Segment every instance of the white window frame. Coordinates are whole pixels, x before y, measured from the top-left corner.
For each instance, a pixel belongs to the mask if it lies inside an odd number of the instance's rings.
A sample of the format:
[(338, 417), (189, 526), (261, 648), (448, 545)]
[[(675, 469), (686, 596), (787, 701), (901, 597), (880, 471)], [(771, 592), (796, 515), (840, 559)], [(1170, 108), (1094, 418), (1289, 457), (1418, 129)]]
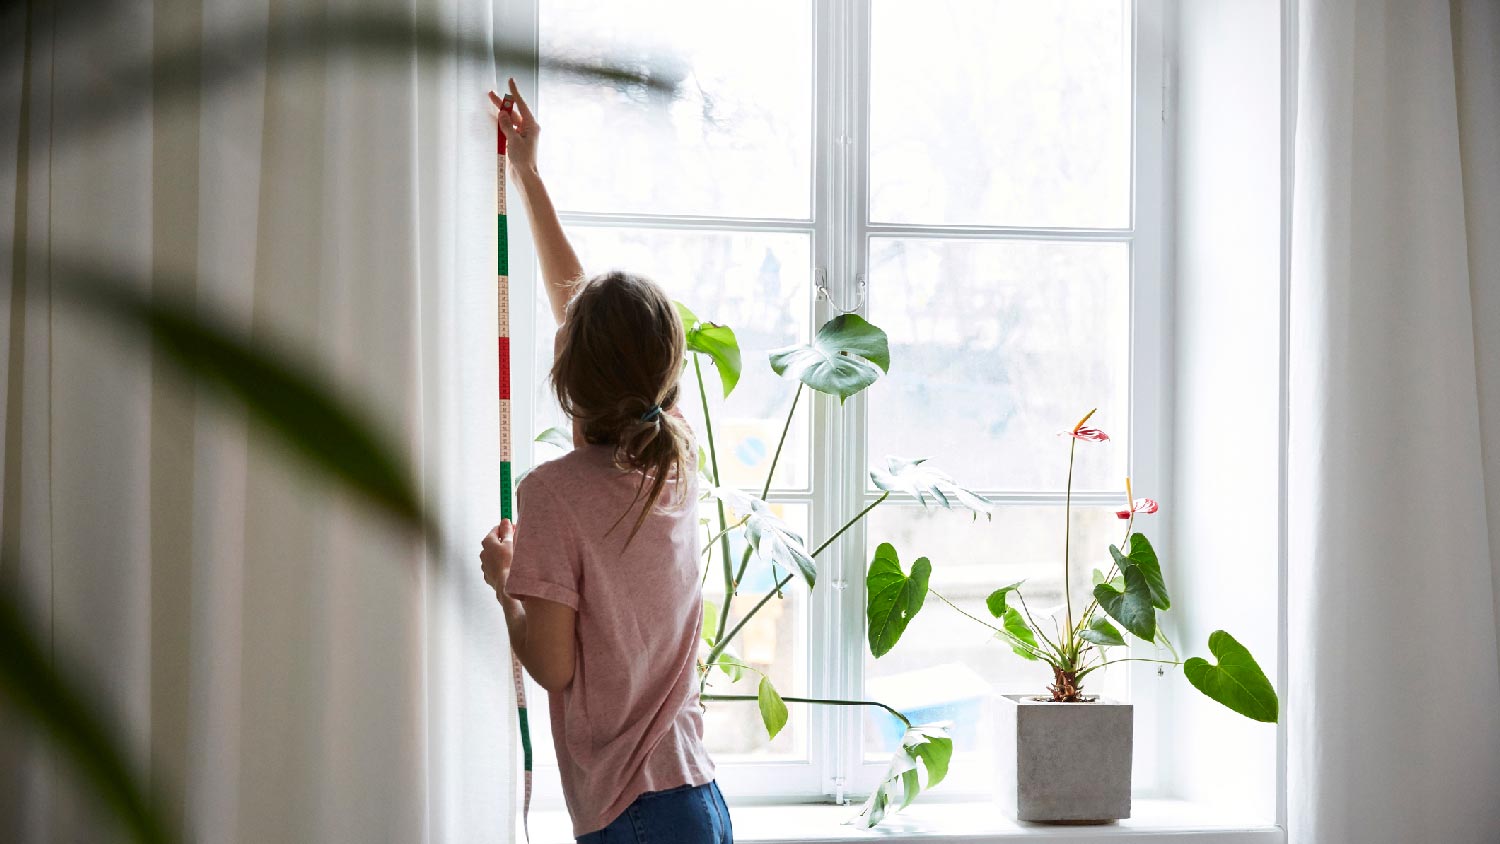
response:
[[(1128, 467), (1138, 486), (1168, 499), (1171, 474), (1164, 439), (1170, 390), (1169, 285), (1165, 264), (1168, 215), (1163, 130), (1169, 42), (1163, 35), (1164, 0), (1134, 0), (1131, 218), (1124, 229), (1037, 228), (869, 223), (869, 210), (870, 0), (813, 0), (813, 135), (810, 219), (774, 219), (635, 214), (561, 213), (565, 225), (803, 233), (812, 237), (813, 280), (807, 305), (814, 328), (837, 313), (815, 291), (821, 281), (835, 303), (852, 303), (861, 297), (860, 280), (866, 278), (870, 238), (891, 235), (949, 239), (1126, 242), (1131, 246), (1129, 431), (1116, 433), (1128, 443)], [(841, 800), (869, 793), (886, 764), (864, 758), (861, 709), (807, 706), (807, 760), (719, 761), (717, 778), (736, 803)], [(863, 522), (843, 535), (820, 563), (820, 579), (808, 605), (808, 649), (804, 690), (812, 697), (854, 698), (863, 697), (865, 528)], [(808, 505), (812, 537), (827, 537), (875, 497), (866, 486), (866, 400), (862, 394), (844, 405), (820, 395), (812, 403), (812, 484), (805, 490), (772, 489), (770, 500)], [(1163, 779), (1158, 766), (1164, 711), (1150, 663), (1131, 663), (1132, 669), (1112, 677), (1110, 693), (1127, 694), (1136, 705), (1136, 793), (1143, 797), (1160, 796)], [(520, 226), (512, 224), (512, 320), (526, 324), (534, 313), (535, 278), (533, 254)], [(495, 0), (505, 44), (536, 47), (539, 0)], [(980, 490), (1003, 506), (1062, 504), (1062, 493)], [(532, 419), (530, 380), (517, 372), (516, 420)], [(1120, 494), (1074, 493), (1082, 506), (1117, 506)], [(530, 349), (537, 325), (513, 325), (514, 349)], [(499, 69), (536, 91), (535, 65)], [(538, 805), (562, 804), (544, 772), (539, 778)], [(530, 443), (516, 442), (517, 456), (528, 466), (534, 458)], [(966, 797), (966, 790), (951, 781), (942, 790), (946, 797)], [(1157, 533), (1169, 534), (1166, 512), (1157, 517)], [(537, 109), (545, 121), (547, 103), (538, 98)], [(912, 500), (898, 493), (890, 503)]]

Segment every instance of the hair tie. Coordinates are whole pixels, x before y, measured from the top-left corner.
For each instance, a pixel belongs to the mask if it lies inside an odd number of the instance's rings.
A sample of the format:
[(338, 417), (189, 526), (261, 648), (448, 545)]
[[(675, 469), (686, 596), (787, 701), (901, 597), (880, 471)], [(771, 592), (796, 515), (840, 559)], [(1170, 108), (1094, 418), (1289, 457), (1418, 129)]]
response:
[(661, 415), (663, 408), (658, 404), (654, 404), (640, 417), (640, 421), (645, 422), (650, 422), (654, 421)]

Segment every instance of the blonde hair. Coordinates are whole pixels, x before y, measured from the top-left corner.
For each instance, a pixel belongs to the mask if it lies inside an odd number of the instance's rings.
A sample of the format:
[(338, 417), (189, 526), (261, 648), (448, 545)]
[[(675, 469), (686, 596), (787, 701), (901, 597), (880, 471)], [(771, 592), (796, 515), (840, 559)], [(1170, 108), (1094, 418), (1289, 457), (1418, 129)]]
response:
[(615, 465), (642, 473), (635, 499), (615, 523), (615, 527), (640, 503), (640, 509), (626, 543), (627, 547), (661, 501), (670, 480), (679, 480), (672, 502), (679, 504), (685, 493), (692, 434), (684, 422), (670, 411), (678, 403), (685, 346), (683, 325), (674, 303), (657, 284), (639, 275), (613, 271), (586, 281), (567, 307), (551, 376), (552, 388), (563, 410), (580, 426), (586, 442), (615, 447)]

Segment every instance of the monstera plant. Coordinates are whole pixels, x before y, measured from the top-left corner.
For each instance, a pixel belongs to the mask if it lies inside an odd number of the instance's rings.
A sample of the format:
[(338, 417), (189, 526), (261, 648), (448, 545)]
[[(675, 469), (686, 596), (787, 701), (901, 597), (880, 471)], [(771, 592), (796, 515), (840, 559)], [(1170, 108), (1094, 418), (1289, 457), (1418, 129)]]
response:
[[(1084, 691), (1085, 680), (1098, 670), (1117, 663), (1143, 661), (1182, 667), (1186, 680), (1207, 697), (1252, 720), (1276, 723), (1280, 705), (1274, 688), (1247, 648), (1224, 630), (1212, 632), (1206, 643), (1214, 662), (1199, 656), (1183, 661), (1159, 625), (1159, 614), (1172, 607), (1158, 554), (1145, 535), (1135, 529), (1136, 517), (1159, 512), (1157, 500), (1133, 497), (1128, 477), (1125, 481), (1125, 507), (1115, 514), (1125, 525), (1120, 544), (1107, 547), (1113, 563), (1108, 572), (1093, 570), (1091, 599), (1076, 612), (1071, 591), (1071, 538), (1065, 526), (1062, 563), (1064, 601), (1060, 623), (1046, 614), (1034, 615), (1026, 602), (1021, 581), (1001, 586), (988, 595), (985, 608), (992, 620), (986, 621), (960, 608), (928, 587), (932, 565), (924, 558), (916, 561), (909, 572), (901, 570), (894, 547), (881, 545), (867, 577), (871, 653), (878, 658), (893, 648), (909, 620), (920, 611), (929, 592), (972, 620), (987, 627), (1021, 659), (1043, 662), (1052, 669), (1053, 681), (1046, 689), (1051, 701), (1069, 703), (1092, 700)], [(1078, 445), (1108, 442), (1108, 434), (1086, 425), (1095, 412), (1091, 411), (1059, 436), (1068, 437), (1069, 455), (1064, 525), (1071, 525), (1073, 464)], [(1114, 656), (1127, 645), (1126, 634), (1164, 651), (1152, 656)], [(891, 606), (900, 606), (900, 620), (891, 618)]]
[[(816, 560), (841, 536), (894, 493), (905, 492), (922, 501), (989, 517), (990, 503), (919, 459), (889, 457), (870, 473), (883, 494), (818, 544), (810, 546), (765, 501), (796, 410), (806, 390), (837, 398), (841, 403), (876, 383), (891, 367), (887, 334), (855, 313), (840, 314), (822, 325), (809, 343), (771, 351), (767, 362), (773, 373), (796, 384), (759, 497), (723, 485), (703, 368), (704, 358), (717, 370), (724, 398), (728, 398), (738, 383), (742, 365), (739, 346), (730, 327), (700, 320), (690, 309), (680, 306), (692, 371), (697, 382), (705, 424), (706, 460), (700, 460), (715, 511), (705, 549), (704, 581), (716, 568), (723, 579), (724, 603), (706, 603), (703, 639), (706, 652), (699, 671), (705, 701), (755, 701), (768, 734), (773, 738), (788, 721), (786, 702), (839, 706), (880, 707), (901, 721), (906, 728), (885, 776), (856, 820), (869, 827), (880, 823), (892, 803), (904, 808), (925, 788), (936, 786), (945, 776), (954, 745), (941, 725), (913, 725), (903, 713), (876, 701), (782, 697), (765, 674), (734, 654), (731, 644), (749, 622), (797, 578), (813, 589), (817, 578)], [(770, 568), (774, 585), (748, 609), (736, 614), (733, 600), (753, 559)], [(760, 674), (756, 695), (715, 694), (711, 691), (717, 672), (732, 682), (744, 677), (746, 671)], [(738, 532), (745, 542), (737, 560), (731, 552), (730, 538)]]

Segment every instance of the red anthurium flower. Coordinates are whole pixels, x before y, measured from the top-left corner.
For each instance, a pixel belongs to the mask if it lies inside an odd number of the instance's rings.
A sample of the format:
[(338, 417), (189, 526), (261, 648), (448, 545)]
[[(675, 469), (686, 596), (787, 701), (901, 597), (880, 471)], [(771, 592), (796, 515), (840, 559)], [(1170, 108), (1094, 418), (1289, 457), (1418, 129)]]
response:
[(1116, 511), (1117, 518), (1123, 520), (1131, 518), (1135, 514), (1153, 514), (1159, 511), (1159, 504), (1156, 500), (1148, 498), (1140, 498), (1134, 500), (1131, 505), (1131, 509)]
[(1099, 429), (1084, 427), (1086, 422), (1096, 413), (1097, 408), (1090, 411), (1069, 431), (1059, 432), (1059, 436), (1064, 435), (1070, 436), (1076, 439), (1092, 442), (1103, 442), (1109, 440), (1109, 436)]
[(1060, 432), (1060, 435), (1068, 435), (1080, 440), (1095, 442), (1103, 442), (1109, 440), (1109, 436), (1104, 432), (1098, 429), (1085, 427), (1081, 427), (1075, 430)]

